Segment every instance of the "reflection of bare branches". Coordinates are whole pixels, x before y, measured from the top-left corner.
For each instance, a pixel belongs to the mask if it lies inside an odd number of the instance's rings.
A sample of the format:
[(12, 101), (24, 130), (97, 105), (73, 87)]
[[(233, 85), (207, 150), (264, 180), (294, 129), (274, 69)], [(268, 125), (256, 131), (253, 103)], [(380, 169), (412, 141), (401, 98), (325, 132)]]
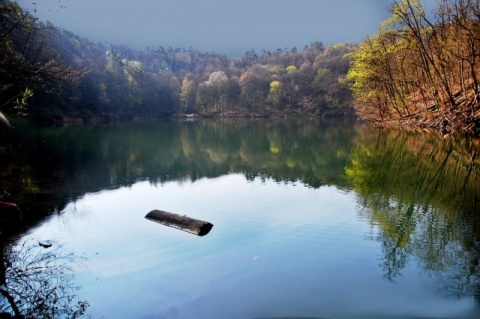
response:
[(381, 242), (384, 256), (383, 261), (381, 265), (384, 271), (384, 277), (388, 280), (392, 282), (401, 275), (401, 270), (405, 268), (408, 260), (408, 254), (406, 250), (399, 246), (399, 243), (394, 241), (383, 233), (377, 237), (377, 240)]
[(456, 267), (453, 271), (445, 274), (441, 273), (437, 273), (437, 276), (440, 283), (443, 284), (447, 291), (450, 291), (458, 297), (467, 295), (472, 296), (479, 298), (480, 294), (480, 278), (479, 276), (480, 270), (477, 259), (476, 261), (471, 261), (470, 260), (471, 264), (466, 266), (461, 264)]
[(75, 305), (71, 304), (75, 301), (77, 288), (72, 281), (74, 272), (71, 265), (79, 259), (72, 253), (63, 253), (61, 246), (45, 249), (37, 244), (39, 243), (25, 242), (19, 246), (6, 248), (4, 256), (5, 279), (0, 291), (4, 299), (0, 301), (0, 312), (12, 312), (16, 316), (23, 316), (27, 318), (77, 318), (83, 314), (88, 306), (86, 301), (78, 301)]
[[(436, 247), (421, 247), (426, 245), (431, 246), (433, 243), (424, 243), (422, 246), (418, 240), (415, 241), (415, 250), (419, 258), (419, 265), (426, 270), (428, 274), (434, 278), (442, 290), (458, 297), (465, 296), (471, 296), (480, 297), (480, 249), (479, 244), (473, 241), (469, 242), (459, 242), (456, 238), (444, 239), (438, 238), (434, 241)], [(444, 236), (440, 233), (437, 237)], [(431, 252), (436, 250), (437, 254)]]

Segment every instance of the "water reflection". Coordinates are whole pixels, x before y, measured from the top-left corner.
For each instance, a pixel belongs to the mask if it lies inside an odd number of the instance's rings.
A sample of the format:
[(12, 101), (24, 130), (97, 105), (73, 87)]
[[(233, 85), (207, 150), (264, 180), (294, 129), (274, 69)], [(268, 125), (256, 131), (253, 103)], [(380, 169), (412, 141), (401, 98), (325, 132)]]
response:
[(395, 131), (371, 131), (361, 130), (357, 136), (356, 145), (350, 156), (346, 171), (348, 179), (358, 194), (358, 200), (362, 208), (360, 215), (380, 230), (374, 239), (382, 243), (383, 255), (381, 263), (385, 277), (389, 280), (395, 281), (407, 264), (413, 260), (435, 278), (440, 288), (444, 292), (460, 296), (467, 295), (480, 296), (480, 245), (478, 241), (480, 233), (480, 212), (479, 207), (480, 195), (479, 180), (480, 164), (476, 159), (478, 148), (471, 140), (444, 139), (431, 134), (410, 133)]
[(47, 318), (78, 318), (84, 314), (88, 306), (86, 301), (76, 300), (76, 293), (79, 288), (74, 283), (74, 273), (73, 265), (78, 264), (79, 260), (73, 253), (64, 253), (60, 245), (48, 243), (49, 244), (27, 241), (20, 245), (10, 245), (6, 246), (2, 238), (0, 245), (0, 318), (7, 318)]
[(5, 189), (9, 190), (21, 204), (26, 223), (30, 225), (53, 212), (59, 212), (71, 201), (88, 193), (125, 186), (130, 186), (139, 181), (147, 180), (157, 185), (170, 181), (188, 180), (193, 182), (203, 177), (214, 178), (234, 172), (241, 173), (251, 180), (259, 176), (264, 179), (271, 178), (279, 182), (287, 181), (298, 182), (314, 187), (329, 184), (345, 187), (343, 170), (350, 150), (354, 132), (353, 126), (349, 122), (287, 121), (232, 121), (166, 122), (120, 124), (106, 127), (91, 126), (73, 127), (34, 127), (25, 122), (14, 123), (17, 128), (1, 135), (0, 163), (4, 168), (0, 173)]
[[(143, 234), (149, 225), (137, 224), (150, 209), (168, 209), (165, 204), (189, 206), (183, 213), (198, 209), (208, 217), (219, 218), (212, 206), (222, 206), (224, 211), (213, 233), (206, 238), (208, 255), (221, 254), (226, 232), (225, 225), (234, 221), (249, 224), (242, 218), (254, 220), (259, 235), (269, 236), (268, 229), (280, 219), (275, 213), (282, 212), (289, 222), (298, 220), (309, 210), (317, 223), (305, 222), (305, 228), (311, 230), (311, 239), (300, 243), (305, 247), (317, 238), (319, 243), (305, 254), (306, 263), (317, 264), (328, 274), (324, 261), (318, 261), (315, 252), (321, 249), (331, 250), (331, 259), (338, 258), (338, 244), (347, 242), (348, 234), (361, 232), (355, 220), (345, 220), (319, 232), (318, 227), (330, 221), (320, 213), (329, 210), (329, 218), (340, 218), (339, 208), (326, 200), (343, 191), (349, 195), (353, 193), (358, 203), (358, 218), (370, 228), (371, 243), (380, 243), (381, 254), (379, 264), (386, 283), (400, 282), (412, 263), (434, 278), (439, 291), (447, 295), (479, 297), (480, 291), (480, 231), (479, 146), (471, 140), (439, 137), (433, 134), (377, 130), (343, 121), (263, 121), (234, 121), (161, 122), (121, 124), (104, 127), (91, 126), (55, 128), (49, 127), (32, 127), (25, 123), (18, 123), (15, 130), (2, 136), (0, 152), (1, 176), (5, 188), (13, 194), (23, 210), (23, 219), (13, 221), (2, 228), (17, 229), (11, 236), (17, 235), (52, 214), (69, 212), (69, 208), (79, 203), (79, 215), (90, 209), (93, 218), (100, 219), (100, 211), (107, 221), (101, 226), (84, 226), (90, 233), (95, 229), (96, 242), (102, 242), (106, 233), (121, 230), (122, 234), (108, 235), (122, 237), (128, 228), (141, 247), (142, 240), (132, 228)], [(238, 190), (245, 186), (243, 176), (254, 185), (259, 179), (267, 183), (307, 186), (307, 190), (319, 190), (331, 192), (320, 201), (315, 201), (319, 193), (303, 194), (306, 199), (290, 209), (277, 190), (255, 194), (257, 203), (253, 204)], [(229, 183), (214, 191), (225, 195), (222, 204), (206, 180), (221, 184), (219, 176), (230, 175)], [(166, 263), (165, 270), (160, 267), (153, 273), (174, 271), (176, 266)], [(126, 253), (121, 259), (125, 264), (139, 266)], [(329, 278), (317, 274), (313, 280), (320, 286)], [(231, 201), (240, 199), (247, 208), (231, 207)], [(248, 240), (242, 232), (233, 232), (236, 241)], [(351, 255), (356, 254), (352, 250), (343, 259), (350, 270)], [(287, 239), (292, 236), (288, 227), (284, 227), (281, 234)], [(130, 198), (134, 188), (146, 188), (137, 192), (143, 196)], [(161, 229), (154, 228), (149, 236), (156, 239)], [(121, 199), (112, 199), (113, 193), (112, 188), (122, 194)], [(331, 229), (335, 229), (335, 237), (322, 237)], [(370, 269), (369, 279), (382, 276)], [(109, 224), (113, 220), (129, 220), (124, 224)], [(289, 269), (279, 268), (278, 274), (290, 274)], [(257, 222), (266, 216), (275, 220), (262, 223)], [(298, 252), (300, 244), (291, 247), (291, 253)], [(95, 197), (84, 211), (82, 204)], [(278, 259), (298, 268), (294, 261)], [(127, 272), (139, 272), (136, 268), (125, 267)], [(176, 198), (165, 196), (174, 189)], [(260, 199), (265, 200), (261, 209), (257, 208)], [(145, 208), (134, 202), (141, 198)], [(267, 295), (269, 289), (256, 287)], [(261, 255), (256, 252), (252, 252), (250, 259)], [(355, 267), (365, 258), (356, 258)], [(191, 183), (201, 188), (190, 189)], [(162, 240), (177, 240), (167, 236)], [(275, 284), (280, 279), (271, 277)], [(151, 264), (159, 262), (152, 257)]]

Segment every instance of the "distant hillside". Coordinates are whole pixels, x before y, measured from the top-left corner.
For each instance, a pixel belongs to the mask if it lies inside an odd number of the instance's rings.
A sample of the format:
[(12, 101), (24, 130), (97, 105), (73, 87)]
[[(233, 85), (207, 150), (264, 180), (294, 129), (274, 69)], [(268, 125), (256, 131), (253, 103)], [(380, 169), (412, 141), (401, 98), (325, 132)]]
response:
[[(41, 83), (19, 79), (6, 79), (0, 88), (1, 99), (9, 102), (2, 106), (2, 111), (9, 114), (24, 113), (39, 119), (59, 121), (75, 119), (120, 119), (153, 118), (185, 114), (195, 114), (199, 116), (227, 116), (231, 117), (262, 116), (306, 115), (319, 117), (353, 115), (353, 110), (350, 106), (352, 97), (344, 78), (349, 68), (348, 54), (355, 50), (355, 45), (349, 44), (326, 46), (319, 42), (312, 43), (300, 50), (296, 48), (257, 52), (249, 50), (241, 59), (229, 59), (223, 55), (200, 52), (192, 48), (152, 48), (137, 52), (125, 46), (96, 43), (81, 38), (72, 33), (35, 20), (28, 13), (17, 8), (22, 14), (24, 25), (33, 27), (31, 33), (26, 27), (15, 34), (9, 34), (3, 29), (1, 38), (21, 39), (16, 47), (3, 46), (0, 72), (7, 73), (7, 56), (13, 54), (24, 60), (22, 48), (26, 46), (29, 36), (33, 34), (41, 55), (47, 63), (61, 64), (56, 68), (71, 76), (48, 77)], [(1, 6), (2, 14), (14, 16), (14, 12), (7, 12)]]

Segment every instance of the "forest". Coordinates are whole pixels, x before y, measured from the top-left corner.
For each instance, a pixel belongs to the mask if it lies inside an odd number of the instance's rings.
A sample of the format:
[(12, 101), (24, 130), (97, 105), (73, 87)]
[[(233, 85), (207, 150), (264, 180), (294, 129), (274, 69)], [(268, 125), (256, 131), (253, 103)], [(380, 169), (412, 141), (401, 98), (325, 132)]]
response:
[(427, 12), (420, 0), (397, 0), (390, 7), (391, 17), (380, 26), (378, 33), (367, 38), (360, 44), (349, 43), (332, 45), (314, 42), (301, 49), (280, 48), (273, 52), (249, 50), (240, 58), (231, 58), (212, 52), (201, 52), (193, 48), (165, 48), (160, 46), (139, 51), (126, 46), (93, 42), (39, 20), (12, 1), (0, 0), (0, 111), (7, 116), (26, 115), (39, 120), (54, 122), (100, 120), (135, 120), (177, 116), (220, 117), (273, 117), (298, 116), (321, 117), (357, 116), (376, 125), (422, 128), (431, 128), (445, 132), (458, 131), (477, 136), (480, 130), (480, 87), (479, 83), (480, 31), (480, 0), (437, 0), (434, 12)]
[(353, 110), (350, 106), (352, 97), (346, 81), (338, 81), (348, 73), (349, 64), (348, 55), (356, 47), (352, 44), (340, 44), (326, 47), (320, 42), (314, 42), (300, 50), (295, 48), (257, 53), (253, 50), (247, 51), (242, 58), (230, 59), (221, 54), (200, 52), (192, 48), (165, 48), (161, 46), (135, 51), (126, 46), (103, 43), (95, 43), (47, 23), (42, 23), (21, 8), (14, 2), (2, 0), (1, 50), (0, 67), (1, 76), (0, 91), (2, 113), (10, 115), (27, 114), (31, 117), (44, 120), (55, 121), (96, 119), (105, 120), (123, 120), (155, 118), (185, 114), (194, 114), (204, 117), (260, 117), (290, 114), (295, 115), (328, 116), (353, 115)]

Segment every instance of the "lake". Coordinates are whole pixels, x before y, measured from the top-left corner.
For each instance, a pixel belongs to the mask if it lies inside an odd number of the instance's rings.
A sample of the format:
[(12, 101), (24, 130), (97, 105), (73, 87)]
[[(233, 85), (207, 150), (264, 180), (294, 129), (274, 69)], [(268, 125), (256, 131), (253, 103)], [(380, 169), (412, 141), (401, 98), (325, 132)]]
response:
[[(0, 221), (4, 249), (0, 293), (0, 312), (21, 313), (37, 318), (73, 318), (82, 314), (87, 318), (234, 318), (479, 318), (480, 311), (480, 145), (478, 140), (427, 133), (380, 129), (345, 120), (257, 120), (223, 120), (167, 121), (62, 127), (40, 127), (19, 120), (13, 130), (2, 130), (0, 150), (3, 186), (15, 199), (22, 212), (3, 212)], [(208, 234), (201, 237), (148, 220), (144, 216), (154, 208), (210, 222), (214, 225)]]

